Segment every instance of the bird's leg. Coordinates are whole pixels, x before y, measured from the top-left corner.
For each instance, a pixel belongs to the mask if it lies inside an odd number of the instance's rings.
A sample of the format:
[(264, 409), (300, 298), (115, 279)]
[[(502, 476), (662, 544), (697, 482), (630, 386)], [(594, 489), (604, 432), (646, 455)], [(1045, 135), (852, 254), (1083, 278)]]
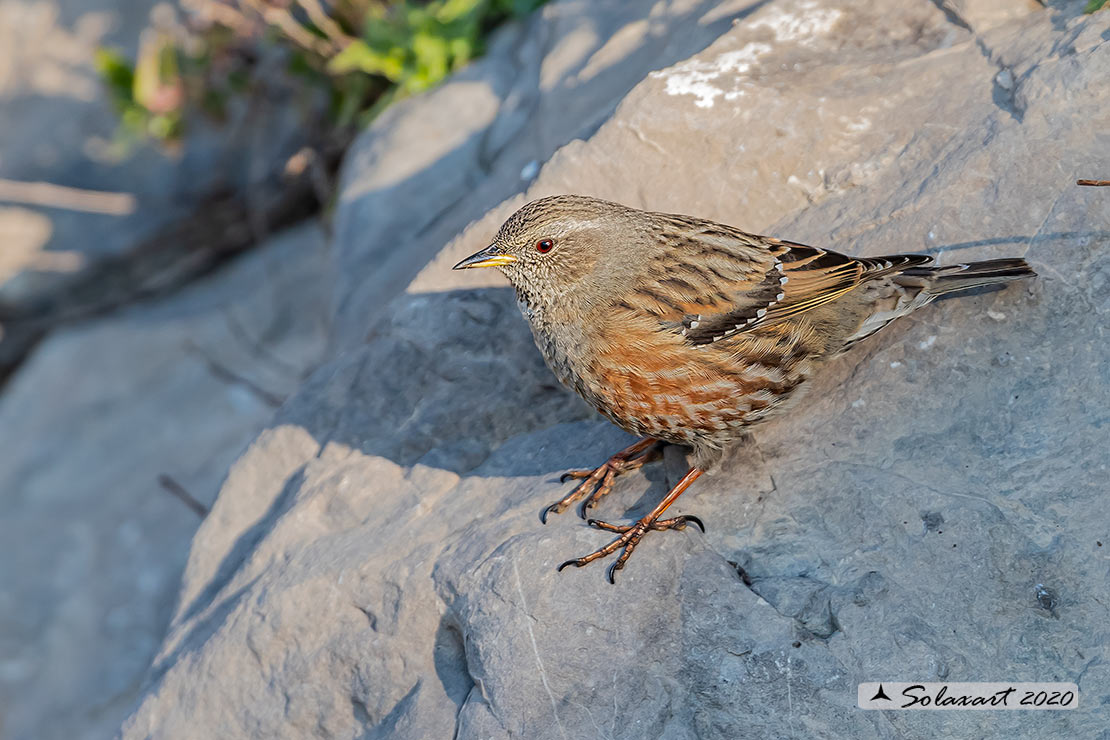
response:
[(561, 513), (579, 498), (586, 497), (580, 510), (580, 517), (585, 518), (586, 511), (596, 505), (598, 501), (612, 490), (615, 478), (618, 474), (639, 468), (646, 463), (658, 458), (662, 444), (653, 438), (646, 438), (617, 453), (596, 469), (570, 471), (561, 476), (561, 483), (571, 478), (586, 479), (568, 495), (545, 508), (541, 514), (541, 521), (545, 524), (548, 513)]
[(664, 519), (659, 518), (666, 509), (704, 472), (696, 467), (691, 467), (685, 475), (652, 511), (632, 525), (616, 525), (592, 519), (588, 522), (591, 526), (607, 531), (619, 533), (619, 537), (603, 547), (583, 557), (566, 561), (559, 566), (558, 571), (570, 565), (581, 567), (595, 560), (609, 555), (623, 547), (623, 551), (609, 569), (608, 576), (610, 583), (615, 583), (615, 572), (622, 568), (644, 535), (650, 530), (683, 529), (689, 523), (695, 523), (704, 533), (705, 527), (697, 517), (687, 515)]

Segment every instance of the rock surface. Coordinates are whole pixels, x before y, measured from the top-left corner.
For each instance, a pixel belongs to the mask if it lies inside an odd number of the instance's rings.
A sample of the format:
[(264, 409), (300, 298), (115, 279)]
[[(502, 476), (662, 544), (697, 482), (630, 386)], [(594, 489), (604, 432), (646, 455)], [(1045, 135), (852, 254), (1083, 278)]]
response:
[[(351, 160), (337, 222), (335, 358), (313, 374), (234, 466), (194, 542), (178, 606), (125, 739), (205, 736), (367, 738), (1100, 737), (1110, 722), (1106, 595), (1110, 582), (1105, 450), (1110, 448), (1108, 319), (1110, 204), (1104, 191), (1074, 188), (1074, 179), (1110, 173), (1110, 15), (1049, 9), (979, 26), (931, 3), (775, 0), (731, 10), (744, 18), (709, 48), (640, 82), (592, 136), (560, 148), (525, 194), (510, 197), (460, 234), (387, 306), (361, 282), (398, 284), (411, 266), (517, 186), (510, 146), (485, 163), (475, 150), (428, 160), (396, 190), (367, 169), (406, 134), (381, 123)], [(556, 479), (567, 468), (595, 463), (630, 440), (552, 384), (503, 283), (494, 275), (451, 274), (449, 264), (486, 243), (501, 220), (525, 199), (569, 190), (656, 209), (687, 212), (862, 255), (925, 250), (946, 261), (1024, 255), (1041, 274), (1037, 281), (938, 304), (887, 330), (834, 363), (814, 385), (807, 408), (765, 427), (675, 505), (704, 519), (710, 530), (650, 537), (611, 587), (600, 565), (556, 574), (554, 565), (608, 541), (568, 512), (541, 527), (536, 514), (565, 488)], [(855, 709), (856, 682), (880, 680), (1072, 680), (1081, 686), (1078, 712), (881, 713)], [(684, 468), (681, 450), (669, 449), (666, 461), (622, 478), (601, 511), (617, 520), (646, 511)], [(497, 130), (510, 114), (490, 92), (480, 115), (458, 114), (469, 131)], [(452, 92), (411, 101), (393, 120), (439, 120)], [(552, 36), (546, 60), (568, 47)]]
[[(211, 206), (250, 190), (255, 201), (262, 183), (270, 185), (289, 157), (306, 143), (305, 114), (277, 96), (229, 106), (226, 123), (218, 126), (200, 116), (190, 121), (184, 143), (171, 149), (140, 141), (122, 149), (116, 142), (120, 121), (94, 65), (97, 47), (117, 48), (134, 61), (140, 37), (156, 17), (161, 28), (172, 24), (178, 4), (153, 0), (0, 0), (0, 239), (4, 246), (0, 259), (0, 375), (6, 375), (45, 330), (74, 316), (95, 313), (98, 292), (112, 297), (116, 291), (106, 265), (138, 282), (125, 268), (139, 255), (155, 263), (150, 253), (172, 253), (162, 259), (188, 261), (174, 252), (181, 238), (163, 231), (192, 217), (202, 203)], [(87, 191), (79, 205), (67, 194), (34, 192), (35, 183)], [(260, 234), (260, 204), (252, 201), (254, 223), (242, 229)]]
[(170, 299), (136, 306), (121, 314), (58, 332), (42, 344), (0, 396), (0, 669), (0, 737), (10, 740), (105, 738), (115, 732), (139, 694), (142, 679), (165, 632), (198, 516), (159, 485), (160, 475), (209, 506), (228, 467), (319, 359), (325, 344), (328, 300), (323, 279), (324, 237), (311, 223), (280, 235), (248, 257)]

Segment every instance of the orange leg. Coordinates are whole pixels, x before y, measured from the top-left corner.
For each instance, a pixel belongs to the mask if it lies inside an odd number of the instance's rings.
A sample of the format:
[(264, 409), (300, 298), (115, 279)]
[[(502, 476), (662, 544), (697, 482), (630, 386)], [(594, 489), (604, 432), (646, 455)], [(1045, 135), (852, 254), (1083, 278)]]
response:
[(697, 517), (687, 515), (660, 520), (660, 516), (704, 471), (692, 466), (685, 475), (652, 511), (632, 525), (615, 525), (591, 519), (588, 523), (596, 528), (612, 532), (621, 533), (619, 537), (603, 547), (583, 557), (566, 561), (558, 567), (559, 571), (570, 565), (581, 567), (595, 560), (609, 555), (623, 547), (623, 551), (609, 569), (608, 576), (610, 583), (615, 583), (615, 572), (622, 568), (644, 535), (650, 530), (684, 529), (687, 523), (694, 522), (704, 533), (705, 527)]
[(541, 522), (545, 523), (548, 513), (561, 513), (579, 498), (585, 497), (579, 513), (584, 519), (588, 510), (596, 506), (597, 502), (612, 490), (615, 478), (618, 474), (637, 469), (646, 463), (658, 458), (662, 443), (650, 438), (646, 438), (614, 455), (598, 468), (591, 470), (576, 470), (567, 472), (561, 478), (561, 482), (574, 477), (586, 479), (568, 495), (545, 508), (541, 514)]

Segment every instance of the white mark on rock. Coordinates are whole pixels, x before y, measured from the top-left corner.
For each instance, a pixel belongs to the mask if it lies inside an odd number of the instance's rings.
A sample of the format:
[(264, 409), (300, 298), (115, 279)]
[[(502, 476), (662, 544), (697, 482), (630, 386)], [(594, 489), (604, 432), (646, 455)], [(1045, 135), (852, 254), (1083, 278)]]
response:
[(922, 341), (918, 345), (919, 349), (924, 350), (928, 350), (935, 342), (938, 336), (934, 335), (930, 335), (928, 338)]
[(988, 310), (987, 313), (988, 317), (996, 321), (1002, 321), (1006, 319), (1006, 314), (1001, 312), (997, 312), (992, 310)]
[[(739, 49), (721, 54), (711, 61), (691, 59), (664, 70), (652, 73), (652, 77), (666, 80), (665, 92), (669, 95), (694, 95), (697, 107), (711, 108), (719, 96), (731, 102), (745, 95), (744, 78), (757, 60), (772, 51), (772, 45), (759, 42), (749, 42)], [(774, 6), (746, 25), (751, 29), (771, 29), (777, 42), (795, 42), (803, 46), (810, 46), (817, 37), (828, 34), (842, 14), (840, 10), (823, 8), (814, 0), (804, 0), (797, 5), (797, 12), (788, 12)], [(726, 89), (716, 82), (724, 75), (732, 75), (732, 84)], [(862, 119), (868, 128), (871, 122)]]
[(872, 124), (870, 119), (862, 117), (855, 119), (844, 117), (842, 119), (845, 123), (847, 130), (853, 133), (862, 133), (868, 131), (871, 127)]
[(851, 408), (859, 408), (865, 405), (865, 400), (861, 398), (857, 399), (851, 403)]
[(894, 361), (889, 364), (892, 369), (896, 369), (902, 366), (902, 363), (899, 361)]
[(547, 675), (541, 659), (531, 622), (532, 618), (528, 611), (516, 561), (514, 558), (513, 563), (513, 570), (522, 610), (524, 611), (524, 621), (527, 628), (542, 683), (549, 696), (556, 723), (564, 740), (568, 737), (558, 714), (556, 700), (547, 680)]
[(810, 45), (814, 38), (827, 34), (842, 15), (839, 10), (819, 7), (819, 3), (813, 0), (806, 0), (798, 4), (797, 13), (782, 10), (778, 5), (774, 5), (749, 25), (753, 28), (768, 28), (772, 30), (777, 41), (796, 41), (804, 45)]
[[(752, 42), (737, 50), (718, 55), (713, 61), (688, 60), (665, 70), (653, 73), (652, 77), (666, 79), (666, 94), (671, 95), (692, 95), (696, 96), (695, 105), (705, 108), (712, 107), (716, 98), (726, 94), (725, 90), (713, 83), (723, 75), (732, 74), (739, 78), (747, 73), (758, 58), (771, 51), (771, 47), (766, 44)], [(742, 91), (732, 90), (736, 94)]]

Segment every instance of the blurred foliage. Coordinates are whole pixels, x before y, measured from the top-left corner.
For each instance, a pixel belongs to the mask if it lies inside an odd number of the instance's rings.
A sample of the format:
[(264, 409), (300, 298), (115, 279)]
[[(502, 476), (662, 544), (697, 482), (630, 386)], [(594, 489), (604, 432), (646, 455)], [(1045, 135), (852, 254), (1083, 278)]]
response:
[(1106, 7), (1110, 1), (1110, 0), (1089, 0), (1084, 10), (1085, 13), (1093, 13)]
[(107, 85), (111, 99), (120, 115), (124, 132), (133, 136), (148, 136), (165, 141), (177, 140), (182, 130), (183, 86), (175, 46), (160, 35), (156, 38), (142, 43), (138, 63), (134, 66), (118, 51), (98, 48), (94, 60), (97, 70)]
[(264, 0), (186, 0), (187, 15), (183, 21), (163, 15), (144, 33), (134, 65), (116, 50), (100, 49), (95, 63), (121, 116), (123, 137), (148, 137), (171, 144), (182, 136), (190, 109), (221, 117), (230, 100), (259, 89), (264, 59), (284, 58), (284, 73), (311, 90), (326, 90), (331, 102), (333, 127), (365, 126), (392, 101), (429, 89), (483, 52), (484, 41), (489, 32), (504, 21), (527, 15), (546, 0)]

